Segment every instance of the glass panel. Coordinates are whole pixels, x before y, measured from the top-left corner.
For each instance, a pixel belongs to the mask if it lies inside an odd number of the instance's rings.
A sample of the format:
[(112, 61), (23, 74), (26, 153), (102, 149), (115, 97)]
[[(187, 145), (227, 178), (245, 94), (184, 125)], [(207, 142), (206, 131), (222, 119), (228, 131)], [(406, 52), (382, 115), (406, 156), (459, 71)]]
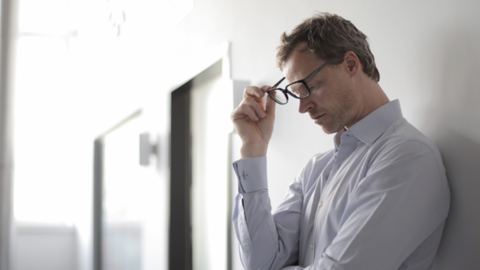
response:
[[(164, 188), (155, 170), (155, 166), (139, 166), (139, 134), (143, 132), (142, 127), (142, 118), (140, 116), (130, 120), (112, 132), (105, 136), (104, 145), (104, 175), (103, 198), (103, 270), (117, 270), (162, 269), (166, 266), (166, 254), (160, 254), (167, 239), (162, 230), (166, 214), (163, 200)], [(157, 255), (147, 257), (153, 254)]]

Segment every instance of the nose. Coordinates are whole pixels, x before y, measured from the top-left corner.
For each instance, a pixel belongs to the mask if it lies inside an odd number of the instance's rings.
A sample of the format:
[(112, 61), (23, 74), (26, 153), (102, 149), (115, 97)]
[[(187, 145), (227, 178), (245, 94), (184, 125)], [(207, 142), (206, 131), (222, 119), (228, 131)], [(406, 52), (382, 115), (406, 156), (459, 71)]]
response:
[(299, 111), (302, 115), (303, 114), (307, 112), (313, 108), (313, 103), (311, 101), (309, 97), (303, 99), (299, 99)]

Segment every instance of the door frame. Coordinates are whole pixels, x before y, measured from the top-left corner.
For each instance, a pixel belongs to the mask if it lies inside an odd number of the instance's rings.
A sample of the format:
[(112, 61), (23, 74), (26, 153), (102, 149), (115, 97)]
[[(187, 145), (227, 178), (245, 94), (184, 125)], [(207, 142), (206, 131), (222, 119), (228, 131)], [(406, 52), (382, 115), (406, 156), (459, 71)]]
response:
[[(188, 270), (192, 270), (193, 266), (192, 232), (191, 223), (191, 194), (190, 190), (192, 182), (191, 135), (190, 102), (193, 80), (204, 71), (221, 61), (222, 69), (222, 75), (231, 80), (230, 65), (230, 43), (224, 42), (210, 54), (205, 55), (202, 59), (197, 59), (197, 65), (184, 72), (184, 77), (180, 79), (171, 90), (170, 97), (170, 152), (169, 156), (170, 176), (170, 200), (169, 223), (168, 269), (173, 270), (177, 269)], [(231, 229), (229, 224), (227, 230), (227, 263), (226, 268), (231, 269), (231, 244), (230, 233)], [(231, 200), (231, 194), (228, 194), (227, 205)], [(228, 209), (232, 209), (229, 204)]]
[(130, 121), (142, 115), (142, 109), (138, 109), (99, 136), (94, 141), (94, 154), (93, 187), (93, 270), (102, 270), (103, 266), (103, 252), (102, 248), (103, 244), (103, 197), (104, 179), (103, 175), (104, 169), (104, 141), (106, 136)]

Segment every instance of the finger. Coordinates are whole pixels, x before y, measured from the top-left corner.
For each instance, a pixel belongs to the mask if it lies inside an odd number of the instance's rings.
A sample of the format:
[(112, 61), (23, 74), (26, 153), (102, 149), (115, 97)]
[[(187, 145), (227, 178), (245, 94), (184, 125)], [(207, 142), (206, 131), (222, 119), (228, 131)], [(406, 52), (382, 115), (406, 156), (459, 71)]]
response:
[(268, 96), (268, 91), (272, 89), (272, 87), (270, 86), (265, 85), (265, 86), (260, 87), (260, 89), (263, 93), (263, 96), (261, 100), (260, 99), (262, 109), (265, 111), (266, 110), (265, 106), (266, 102), (265, 97), (268, 101), (269, 97)]
[(232, 114), (232, 120), (241, 119), (247, 116), (251, 119), (255, 121), (258, 121), (260, 117), (261, 118), (265, 117), (265, 113), (260, 105), (251, 97), (246, 97), (242, 102), (234, 111)]
[(244, 99), (250, 98), (252, 99), (260, 105), (260, 108), (263, 112), (265, 109), (265, 99), (264, 101), (265, 92), (262, 88), (254, 86), (249, 86), (245, 88), (244, 95)]
[[(274, 98), (268, 97), (266, 103), (266, 113), (270, 115), (275, 116), (275, 111), (276, 105), (277, 103), (272, 99)], [(277, 91), (274, 91), (270, 93), (273, 94), (271, 95), (275, 96)]]
[(272, 88), (270, 87), (272, 86), (262, 86), (260, 89), (261, 91), (265, 93)]
[(254, 112), (256, 116), (260, 118), (264, 118), (265, 117), (265, 113), (264, 109), (263, 102), (259, 102), (255, 100), (255, 99), (251, 97), (246, 97), (248, 98), (244, 99), (243, 106), (250, 109)]
[(248, 96), (254, 97), (258, 99), (260, 99), (264, 97), (265, 93), (261, 88), (254, 86), (247, 86), (244, 91), (244, 98), (246, 98)]
[(258, 121), (259, 119), (259, 118), (255, 111), (252, 107), (246, 106), (241, 110), (242, 112), (242, 114), (247, 115), (250, 119), (254, 121)]

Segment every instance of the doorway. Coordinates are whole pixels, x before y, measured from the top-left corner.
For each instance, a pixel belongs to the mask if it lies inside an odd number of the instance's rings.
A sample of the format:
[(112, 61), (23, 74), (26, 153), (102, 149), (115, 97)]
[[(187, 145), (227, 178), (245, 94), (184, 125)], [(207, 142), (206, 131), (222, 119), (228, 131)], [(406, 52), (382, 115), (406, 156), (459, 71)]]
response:
[(230, 269), (230, 235), (229, 231), (230, 221), (231, 198), (229, 170), (231, 161), (229, 153), (230, 146), (229, 140), (233, 127), (230, 120), (230, 114), (233, 108), (233, 84), (224, 70), (225, 61), (219, 60), (171, 93), (171, 130), (170, 185), (171, 189), (170, 216), (169, 269)]
[(138, 110), (125, 118), (96, 139), (94, 145), (94, 181), (93, 256), (94, 270), (139, 270), (160, 269), (164, 268), (166, 258), (164, 245), (166, 238), (165, 221), (167, 216), (165, 202), (162, 195), (166, 187), (155, 166), (145, 166), (140, 163), (140, 135), (146, 131), (148, 124), (144, 122), (144, 115), (142, 110)]

